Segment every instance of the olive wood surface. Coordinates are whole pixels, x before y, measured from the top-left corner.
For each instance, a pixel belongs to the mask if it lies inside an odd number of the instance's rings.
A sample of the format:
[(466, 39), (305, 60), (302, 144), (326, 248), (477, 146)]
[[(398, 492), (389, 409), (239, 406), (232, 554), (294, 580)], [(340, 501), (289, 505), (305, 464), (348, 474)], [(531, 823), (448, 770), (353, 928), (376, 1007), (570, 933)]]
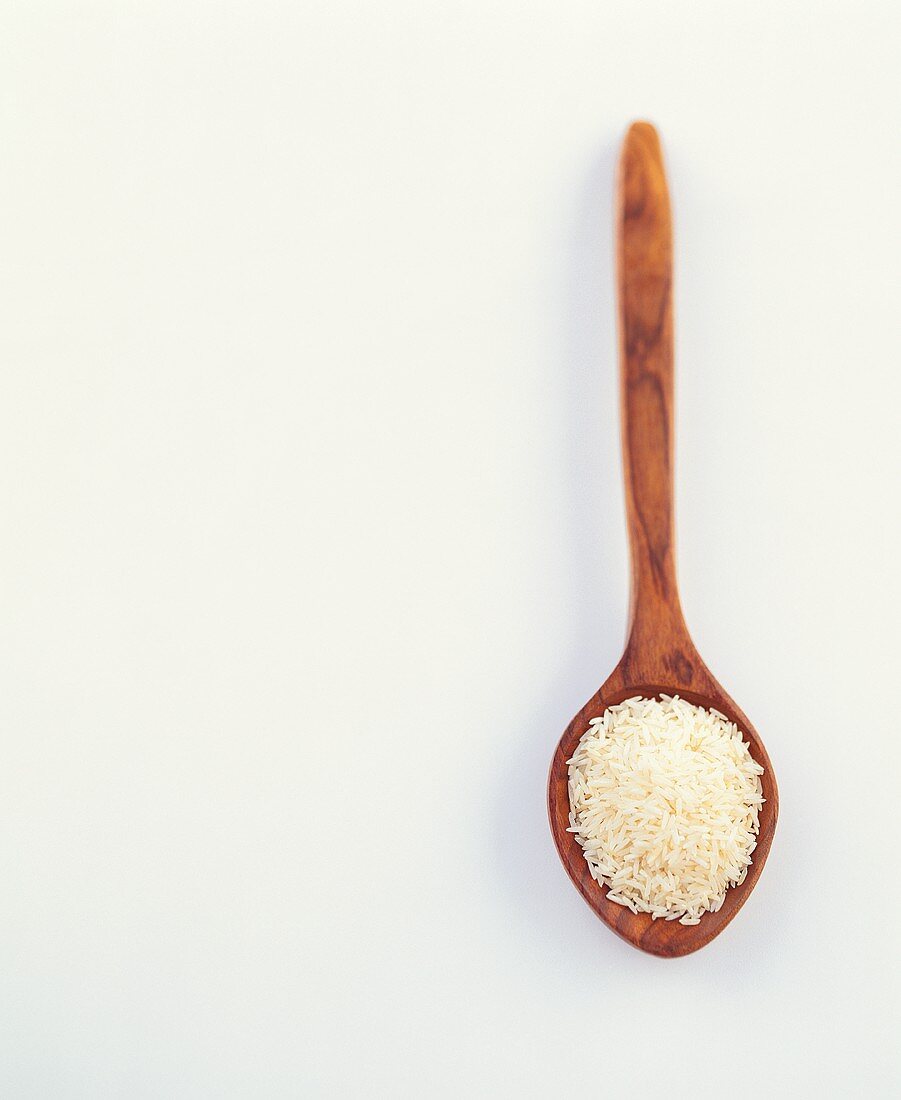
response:
[[(631, 573), (629, 622), (625, 650), (612, 674), (569, 724), (552, 759), (548, 788), (548, 809), (554, 841), (566, 871), (585, 901), (612, 930), (636, 947), (659, 956), (674, 957), (691, 953), (714, 939), (735, 916), (756, 884), (768, 855), (778, 815), (778, 794), (773, 769), (763, 743), (747, 718), (705, 666), (688, 633), (678, 594), (674, 557), (672, 225), (668, 190), (658, 134), (648, 122), (635, 122), (627, 132), (620, 157), (616, 209), (622, 447)], [(745, 882), (728, 890), (720, 911), (705, 913), (696, 926), (641, 915), (606, 899), (607, 888), (594, 881), (578, 843), (569, 828), (568, 761), (592, 717), (600, 716), (607, 707), (637, 695), (649, 697), (677, 694), (694, 704), (717, 710), (736, 723), (749, 743), (752, 757), (765, 768), (759, 838)]]

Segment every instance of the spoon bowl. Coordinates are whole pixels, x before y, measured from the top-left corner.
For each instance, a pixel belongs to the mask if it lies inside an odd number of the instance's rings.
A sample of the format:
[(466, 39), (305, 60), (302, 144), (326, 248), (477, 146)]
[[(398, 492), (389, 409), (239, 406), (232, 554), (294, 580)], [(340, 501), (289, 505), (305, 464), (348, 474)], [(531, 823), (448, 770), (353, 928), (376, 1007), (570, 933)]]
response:
[[(627, 132), (620, 161), (616, 207), (622, 445), (631, 570), (629, 626), (624, 654), (611, 675), (568, 725), (552, 758), (548, 786), (548, 811), (553, 838), (567, 873), (586, 902), (611, 929), (634, 946), (658, 956), (675, 957), (691, 953), (713, 940), (736, 915), (758, 880), (770, 848), (778, 815), (778, 792), (772, 766), (763, 743), (746, 717), (715, 679), (696, 651), (683, 617), (675, 573), (673, 493), (673, 382), (672, 237), (670, 205), (659, 139), (652, 125), (637, 121)], [(761, 777), (764, 801), (759, 813), (759, 834), (751, 865), (742, 884), (729, 888), (719, 911), (703, 913), (698, 924), (686, 925), (634, 912), (607, 898), (608, 889), (593, 879), (578, 840), (569, 829), (568, 763), (591, 720), (608, 708), (636, 696), (679, 695), (694, 705), (717, 710), (738, 727), (755, 761), (765, 769)]]
[[(686, 955), (706, 945), (724, 929), (745, 902), (760, 875), (771, 846), (778, 813), (778, 794), (771, 763), (762, 741), (742, 711), (720, 687), (696, 654), (685, 659), (692, 662), (692, 675), (685, 678), (691, 686), (681, 683), (634, 683), (624, 674), (622, 663), (570, 723), (557, 746), (551, 764), (548, 789), (548, 807), (551, 829), (560, 858), (573, 884), (595, 913), (617, 934), (636, 947), (655, 955), (671, 958)], [(590, 719), (601, 715), (606, 709), (636, 696), (651, 698), (674, 694), (697, 706), (716, 710), (738, 726), (754, 760), (765, 769), (761, 779), (764, 801), (759, 814), (759, 834), (747, 875), (742, 884), (728, 888), (722, 907), (716, 912), (706, 912), (697, 925), (683, 925), (676, 921), (654, 920), (648, 913), (638, 913), (607, 899), (608, 888), (593, 880), (581, 847), (569, 827), (568, 763), (584, 733), (588, 730)]]

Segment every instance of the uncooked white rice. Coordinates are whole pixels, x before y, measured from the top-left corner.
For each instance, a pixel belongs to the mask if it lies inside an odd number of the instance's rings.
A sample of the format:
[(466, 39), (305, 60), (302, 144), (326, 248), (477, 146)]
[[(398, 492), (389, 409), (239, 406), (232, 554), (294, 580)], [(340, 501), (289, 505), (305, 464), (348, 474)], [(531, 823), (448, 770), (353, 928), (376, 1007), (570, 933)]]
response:
[(759, 808), (763, 802), (760, 774), (765, 770), (753, 760), (737, 726), (715, 710), (695, 706), (677, 696), (651, 699), (636, 697), (605, 710), (602, 716), (592, 719), (569, 764), (570, 829), (581, 845), (593, 879), (609, 887), (607, 898), (632, 910), (688, 925), (698, 923), (703, 912), (719, 910), (729, 887), (744, 882), (757, 841)]

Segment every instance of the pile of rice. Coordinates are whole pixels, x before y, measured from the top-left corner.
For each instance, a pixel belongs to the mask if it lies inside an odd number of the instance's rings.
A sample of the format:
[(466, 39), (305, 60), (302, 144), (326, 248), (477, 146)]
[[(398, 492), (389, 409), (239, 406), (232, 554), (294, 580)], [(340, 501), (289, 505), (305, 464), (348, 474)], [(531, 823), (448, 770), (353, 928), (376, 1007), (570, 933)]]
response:
[(570, 829), (581, 845), (593, 879), (609, 886), (608, 899), (631, 909), (689, 925), (698, 923), (703, 912), (719, 910), (729, 886), (743, 883), (757, 841), (759, 808), (763, 802), (760, 776), (764, 770), (752, 758), (737, 726), (717, 711), (695, 706), (677, 696), (654, 699), (636, 697), (607, 709), (601, 717), (592, 719), (569, 764)]

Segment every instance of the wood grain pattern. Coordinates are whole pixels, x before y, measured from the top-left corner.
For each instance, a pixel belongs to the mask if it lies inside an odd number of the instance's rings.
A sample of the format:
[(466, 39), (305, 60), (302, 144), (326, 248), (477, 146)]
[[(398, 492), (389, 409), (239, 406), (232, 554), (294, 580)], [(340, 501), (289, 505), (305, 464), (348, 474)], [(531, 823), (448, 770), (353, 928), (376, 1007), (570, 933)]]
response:
[[(567, 727), (552, 759), (548, 788), (548, 805), (552, 834), (565, 869), (587, 903), (611, 929), (638, 948), (663, 957), (683, 956), (707, 944), (731, 922), (757, 882), (770, 848), (778, 814), (778, 793), (771, 763), (757, 732), (701, 660), (688, 632), (678, 593), (674, 554), (672, 224), (667, 184), (658, 135), (648, 122), (632, 124), (624, 141), (620, 162), (616, 212), (623, 463), (631, 569), (629, 625), (624, 653), (612, 674)], [(593, 881), (579, 844), (567, 830), (569, 810), (567, 763), (591, 718), (632, 695), (653, 696), (677, 693), (692, 703), (720, 711), (737, 724), (749, 742), (751, 754), (766, 770), (761, 778), (765, 800), (760, 816), (760, 832), (751, 867), (742, 886), (730, 888), (720, 911), (703, 915), (698, 925), (686, 926), (637, 914), (606, 899), (607, 889)]]

